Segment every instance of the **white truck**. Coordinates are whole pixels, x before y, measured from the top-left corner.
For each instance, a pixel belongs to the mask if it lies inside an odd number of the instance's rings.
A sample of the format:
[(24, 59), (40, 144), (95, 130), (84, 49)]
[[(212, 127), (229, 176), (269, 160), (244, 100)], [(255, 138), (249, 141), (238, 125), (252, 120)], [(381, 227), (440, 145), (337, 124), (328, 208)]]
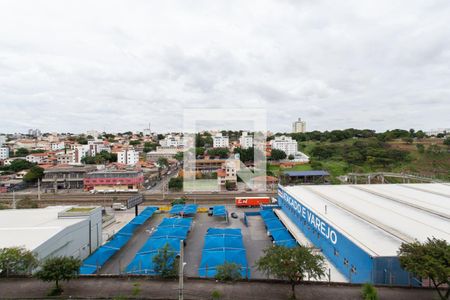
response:
[(117, 210), (123, 211), (127, 210), (127, 207), (121, 203), (113, 203), (112, 208), (117, 211), (119, 211)]

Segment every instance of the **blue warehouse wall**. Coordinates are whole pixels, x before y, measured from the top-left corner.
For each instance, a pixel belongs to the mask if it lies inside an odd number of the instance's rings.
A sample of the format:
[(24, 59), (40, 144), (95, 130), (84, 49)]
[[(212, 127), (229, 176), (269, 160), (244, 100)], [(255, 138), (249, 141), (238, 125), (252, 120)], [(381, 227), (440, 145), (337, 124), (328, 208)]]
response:
[[(372, 257), (335, 228), (324, 221), (302, 203), (300, 199), (293, 197), (279, 186), (278, 193), (278, 203), (282, 209), (314, 245), (322, 250), (322, 252), (351, 283), (362, 283), (369, 282), (383, 284), (390, 284), (405, 285), (414, 284), (409, 278), (409, 274), (401, 268), (397, 257)], [(386, 281), (387, 275), (390, 281)]]

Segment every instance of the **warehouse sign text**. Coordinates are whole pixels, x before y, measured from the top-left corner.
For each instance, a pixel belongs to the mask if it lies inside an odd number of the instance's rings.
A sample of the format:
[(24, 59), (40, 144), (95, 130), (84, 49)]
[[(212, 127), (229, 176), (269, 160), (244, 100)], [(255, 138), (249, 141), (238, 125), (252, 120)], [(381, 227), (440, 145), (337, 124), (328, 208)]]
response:
[(324, 237), (332, 243), (335, 244), (337, 243), (337, 236), (336, 231), (316, 215), (310, 210), (303, 205), (298, 201), (285, 192), (279, 189), (278, 194), (284, 202), (297, 212), (297, 214), (309, 224), (313, 227)]

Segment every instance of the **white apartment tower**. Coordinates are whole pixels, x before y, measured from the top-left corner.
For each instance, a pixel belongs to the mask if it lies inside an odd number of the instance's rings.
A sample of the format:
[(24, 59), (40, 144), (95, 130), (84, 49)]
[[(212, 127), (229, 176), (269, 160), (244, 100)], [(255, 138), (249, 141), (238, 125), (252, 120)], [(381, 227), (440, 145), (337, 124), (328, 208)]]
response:
[(295, 155), (298, 151), (298, 146), (297, 141), (293, 140), (292, 139), (291, 137), (287, 137), (283, 135), (284, 136), (276, 136), (275, 139), (270, 142), (271, 144), (272, 149), (274, 149), (281, 150), (285, 152), (287, 156), (291, 155)]
[(4, 160), (8, 158), (9, 158), (9, 148), (7, 147), (1, 147), (0, 145), (0, 160)]
[(132, 149), (126, 149), (117, 153), (117, 162), (123, 164), (134, 166), (135, 165), (139, 162), (139, 152)]
[(217, 133), (213, 138), (213, 148), (229, 148), (229, 140), (228, 136), (222, 136), (222, 134), (221, 133)]
[(293, 126), (292, 131), (294, 133), (302, 133), (306, 131), (306, 122), (301, 120), (301, 118), (297, 118), (299, 119), (293, 123), (292, 128)]
[(240, 145), (242, 149), (247, 149), (253, 146), (253, 136), (249, 135), (248, 134), (247, 132), (243, 132), (240, 138), (239, 139)]

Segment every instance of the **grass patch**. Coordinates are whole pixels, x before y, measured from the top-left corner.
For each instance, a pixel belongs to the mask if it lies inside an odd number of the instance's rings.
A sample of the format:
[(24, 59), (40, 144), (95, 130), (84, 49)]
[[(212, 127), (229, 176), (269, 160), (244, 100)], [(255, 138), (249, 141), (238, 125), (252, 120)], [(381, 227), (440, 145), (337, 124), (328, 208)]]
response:
[(72, 208), (67, 211), (67, 212), (71, 213), (82, 212), (89, 212), (93, 210), (95, 208), (91, 207), (72, 207)]

